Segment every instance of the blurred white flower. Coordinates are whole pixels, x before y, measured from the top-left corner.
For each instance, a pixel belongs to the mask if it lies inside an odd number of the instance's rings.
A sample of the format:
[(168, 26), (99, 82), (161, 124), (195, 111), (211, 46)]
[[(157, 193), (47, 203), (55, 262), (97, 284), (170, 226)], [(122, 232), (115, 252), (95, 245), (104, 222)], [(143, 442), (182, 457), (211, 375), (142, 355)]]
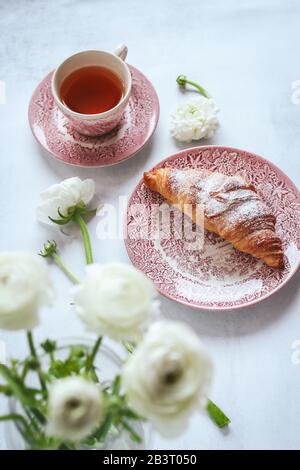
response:
[(140, 336), (144, 328), (151, 318), (158, 311), (158, 302), (155, 298), (156, 292), (154, 287), (150, 280), (142, 273), (133, 267), (126, 264), (118, 263), (109, 263), (104, 265), (94, 264), (86, 267), (86, 276), (82, 283), (74, 289), (74, 300), (76, 312), (89, 329), (101, 335), (107, 335), (115, 339), (122, 340), (130, 340), (135, 339)]
[(213, 99), (202, 96), (198, 96), (179, 105), (176, 111), (171, 116), (170, 132), (173, 137), (180, 141), (187, 142), (194, 140), (199, 140), (205, 138), (211, 138), (219, 124), (217, 113), (219, 112)]
[(101, 423), (104, 414), (102, 393), (97, 385), (82, 378), (77, 376), (73, 376), (58, 380), (51, 385), (49, 389), (48, 414), (48, 423), (46, 431), (48, 435), (63, 439), (70, 441), (79, 441), (89, 436)]
[(207, 400), (206, 396), (211, 379), (212, 371), (212, 363), (202, 344), (194, 332), (187, 326), (178, 322), (163, 321), (152, 324), (141, 343), (125, 365), (122, 374), (122, 380), (130, 405), (139, 413), (150, 420), (160, 433), (167, 436), (176, 436), (184, 429), (193, 410), (206, 404)]
[(64, 216), (68, 216), (68, 210), (77, 206), (78, 205), (87, 205), (93, 197), (95, 192), (95, 182), (91, 179), (82, 180), (78, 177), (73, 177), (64, 180), (60, 183), (51, 186), (40, 194), (40, 200), (37, 209), (37, 217), (39, 221), (46, 223), (51, 224), (49, 217), (56, 219), (60, 218), (58, 211)]
[(52, 294), (52, 288), (45, 262), (36, 255), (20, 252), (2, 252), (0, 255), (0, 328), (8, 330), (31, 329), (39, 323), (38, 312), (40, 306), (49, 302)]

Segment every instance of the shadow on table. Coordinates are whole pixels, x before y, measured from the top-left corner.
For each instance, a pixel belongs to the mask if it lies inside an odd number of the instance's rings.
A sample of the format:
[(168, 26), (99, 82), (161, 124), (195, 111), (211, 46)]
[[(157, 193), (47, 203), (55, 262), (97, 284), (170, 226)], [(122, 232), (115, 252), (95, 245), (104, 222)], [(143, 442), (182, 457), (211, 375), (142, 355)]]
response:
[(169, 299), (161, 297), (162, 307), (162, 311), (165, 317), (186, 322), (201, 335), (220, 337), (233, 337), (253, 334), (257, 331), (268, 327), (273, 323), (277, 321), (283, 316), (291, 313), (290, 308), (296, 301), (300, 285), (300, 268), (292, 279), (281, 289), (269, 298), (262, 302), (251, 307), (238, 310), (221, 312), (205, 311), (198, 311), (185, 306), (176, 304)]
[(110, 166), (95, 168), (82, 168), (78, 166), (66, 164), (56, 159), (37, 144), (37, 149), (40, 157), (47, 168), (50, 171), (57, 176), (58, 181), (74, 176), (78, 176), (83, 179), (86, 178), (93, 178), (101, 193), (101, 197), (105, 197), (105, 193), (109, 192), (110, 197), (113, 190), (118, 192), (118, 188), (124, 183), (127, 183), (133, 179), (136, 181), (141, 177), (146, 163), (155, 145), (155, 139), (151, 138), (144, 148), (139, 153), (127, 160), (118, 164)]

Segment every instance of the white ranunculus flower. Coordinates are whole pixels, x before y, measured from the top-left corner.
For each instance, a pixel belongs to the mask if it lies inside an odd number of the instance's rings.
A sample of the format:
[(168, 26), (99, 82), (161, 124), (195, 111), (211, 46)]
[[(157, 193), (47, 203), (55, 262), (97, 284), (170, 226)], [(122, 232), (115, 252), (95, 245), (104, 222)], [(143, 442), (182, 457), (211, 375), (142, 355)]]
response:
[(158, 302), (155, 298), (156, 292), (154, 287), (150, 280), (142, 273), (133, 267), (126, 264), (114, 262), (102, 265), (98, 264), (90, 265), (86, 267), (86, 276), (82, 283), (74, 289), (74, 300), (76, 312), (89, 329), (101, 335), (103, 334), (119, 340), (129, 340), (134, 339), (141, 335), (145, 326), (158, 309)]
[(70, 376), (56, 381), (49, 387), (48, 416), (48, 423), (46, 431), (48, 435), (67, 440), (77, 442), (87, 437), (100, 425), (103, 418), (104, 412), (102, 392), (97, 385), (82, 378), (77, 376)]
[(52, 293), (52, 288), (45, 262), (36, 255), (20, 252), (2, 252), (0, 255), (0, 329), (12, 330), (27, 329), (31, 329), (39, 323), (38, 312), (40, 306), (46, 303), (50, 300)]
[(202, 344), (194, 332), (187, 326), (179, 322), (161, 321), (152, 324), (141, 343), (125, 365), (122, 374), (122, 380), (130, 405), (139, 413), (150, 420), (153, 424), (163, 435), (170, 436), (178, 435), (186, 426), (190, 414), (198, 407), (204, 406), (207, 401), (206, 393), (211, 380), (212, 370), (212, 363)]
[(73, 177), (64, 180), (60, 183), (51, 186), (40, 194), (40, 200), (37, 209), (37, 216), (40, 221), (46, 223), (51, 223), (49, 216), (54, 219), (59, 219), (58, 209), (62, 215), (68, 215), (68, 209), (83, 203), (85, 206), (89, 203), (93, 197), (95, 192), (95, 182), (91, 179), (82, 180), (78, 177)]
[(190, 100), (179, 105), (176, 111), (171, 116), (171, 123), (170, 127), (171, 135), (180, 141), (187, 142), (194, 140), (199, 140), (205, 138), (211, 138), (219, 124), (217, 113), (219, 112), (213, 99), (202, 96), (198, 96)]

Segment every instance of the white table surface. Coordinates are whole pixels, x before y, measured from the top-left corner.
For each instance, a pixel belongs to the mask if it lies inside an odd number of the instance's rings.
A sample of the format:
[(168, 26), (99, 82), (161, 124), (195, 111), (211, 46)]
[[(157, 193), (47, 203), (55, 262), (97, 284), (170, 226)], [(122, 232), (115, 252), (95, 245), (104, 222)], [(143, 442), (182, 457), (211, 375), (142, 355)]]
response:
[[(119, 195), (129, 195), (144, 170), (181, 148), (171, 138), (168, 131), (168, 119), (171, 109), (185, 97), (179, 92), (175, 79), (181, 72), (205, 86), (215, 98), (221, 110), (221, 126), (211, 143), (245, 148), (264, 156), (279, 166), (299, 187), (300, 107), (292, 103), (292, 83), (300, 77), (300, 27), (300, 3), (292, 0), (246, 0), (174, 1), (68, 0), (52, 1), (0, 0), (0, 79), (6, 82), (6, 104), (0, 105), (0, 184), (1, 250), (22, 250), (38, 251), (46, 239), (55, 233), (39, 225), (34, 218), (39, 192), (49, 185), (69, 176), (92, 177), (96, 180), (98, 193), (103, 201), (116, 204)], [(155, 449), (300, 449), (300, 365), (293, 365), (291, 358), (293, 341), (300, 338), (300, 297), (298, 272), (287, 286), (268, 300), (252, 308), (230, 313), (197, 312), (162, 298), (162, 310), (165, 317), (189, 323), (205, 343), (215, 361), (215, 379), (211, 396), (231, 417), (232, 424), (227, 432), (220, 431), (204, 416), (194, 416), (187, 432), (178, 439), (166, 440), (155, 434), (151, 446)], [(40, 80), (67, 56), (80, 50), (96, 48), (111, 50), (122, 41), (129, 46), (128, 61), (145, 73), (157, 89), (161, 107), (160, 121), (153, 139), (142, 152), (132, 159), (115, 167), (91, 170), (77, 169), (58, 163), (37, 145), (32, 136), (27, 121), (27, 109), (31, 94)], [(67, 292), (70, 284), (53, 265), (50, 270), (58, 293), (54, 308), (44, 309), (42, 325), (36, 330), (37, 338), (82, 335), (84, 329), (69, 308)], [(96, 259), (103, 262), (112, 260), (129, 261), (122, 240), (101, 241), (96, 239), (97, 218), (90, 223)], [(83, 272), (83, 252), (78, 238), (63, 242), (63, 256), (79, 275)], [(21, 355), (26, 351), (23, 334), (0, 332), (0, 340), (5, 341), (8, 354)], [(5, 448), (4, 430), (0, 429), (0, 447)]]

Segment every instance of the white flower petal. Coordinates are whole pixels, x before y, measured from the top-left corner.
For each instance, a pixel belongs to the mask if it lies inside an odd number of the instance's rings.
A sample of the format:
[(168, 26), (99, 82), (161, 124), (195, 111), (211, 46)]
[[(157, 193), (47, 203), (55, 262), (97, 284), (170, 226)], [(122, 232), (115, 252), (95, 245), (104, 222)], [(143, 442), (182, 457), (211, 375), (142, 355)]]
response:
[(86, 205), (90, 202), (94, 195), (95, 191), (95, 184), (94, 180), (90, 179), (85, 179), (87, 180), (82, 181), (81, 188), (81, 199)]
[(103, 399), (101, 391), (97, 385), (82, 378), (77, 376), (73, 376), (58, 380), (51, 385), (49, 389), (48, 414), (48, 423), (46, 431), (49, 436), (65, 439), (69, 441), (79, 441), (89, 436), (95, 428), (99, 426), (103, 418)]
[(156, 293), (153, 285), (144, 274), (129, 265), (120, 263), (109, 263), (104, 265), (94, 264), (86, 267), (86, 277), (81, 284), (74, 289), (74, 301), (76, 312), (89, 329), (99, 334), (105, 334), (113, 338), (127, 340), (134, 339), (140, 335), (146, 325), (157, 311), (158, 307), (155, 297)]
[(218, 111), (215, 102), (212, 98), (206, 98), (200, 95), (178, 106), (177, 110), (171, 116), (170, 132), (173, 137), (180, 141), (187, 142), (194, 140), (199, 140), (203, 138), (211, 138), (219, 124), (217, 115)]
[(39, 309), (43, 304), (48, 303), (53, 293), (45, 262), (39, 256), (26, 253), (18, 252), (2, 252), (0, 255), (0, 328), (10, 330), (31, 329), (38, 324), (38, 313)]
[(207, 400), (206, 396), (211, 379), (212, 371), (212, 362), (195, 333), (185, 325), (177, 322), (161, 321), (151, 325), (142, 342), (124, 366), (122, 374), (122, 382), (125, 388), (131, 406), (139, 413), (149, 419), (160, 432), (165, 435), (178, 435), (187, 424), (190, 414), (197, 408), (203, 407)]
[(67, 215), (68, 209), (82, 203), (86, 205), (90, 202), (94, 195), (95, 189), (95, 182), (91, 179), (82, 180), (78, 177), (73, 177), (64, 180), (60, 183), (51, 186), (40, 194), (40, 200), (37, 209), (37, 216), (38, 220), (44, 223), (51, 223), (49, 217), (55, 219), (59, 219), (58, 208), (63, 215)]

